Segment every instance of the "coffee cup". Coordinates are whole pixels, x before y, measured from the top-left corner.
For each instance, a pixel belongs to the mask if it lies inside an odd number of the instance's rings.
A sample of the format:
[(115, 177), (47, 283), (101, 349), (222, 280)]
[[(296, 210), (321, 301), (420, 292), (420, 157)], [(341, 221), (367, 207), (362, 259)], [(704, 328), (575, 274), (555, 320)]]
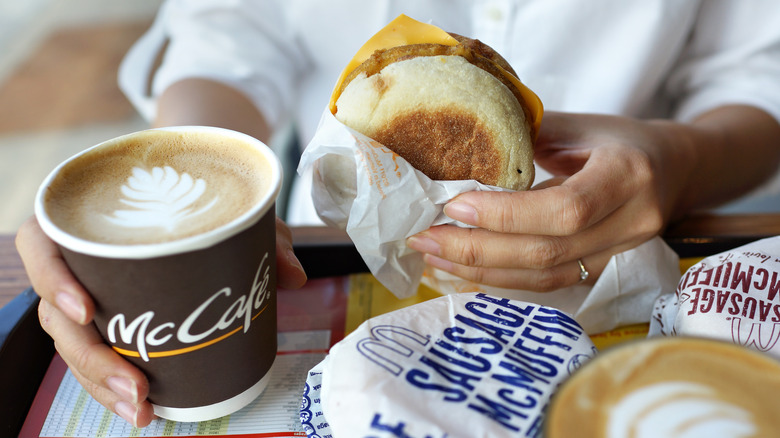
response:
[(145, 130), (112, 139), (85, 150), (62, 163), (43, 181), (36, 197), (35, 214), (44, 232), (59, 246), (67, 265), (96, 301), (95, 324), (108, 345), (147, 374), (150, 386), (149, 397), (157, 416), (177, 421), (202, 421), (227, 415), (248, 404), (265, 389), (276, 354), (275, 201), (280, 191), (283, 169), (272, 151), (260, 141), (241, 133), (217, 128), (192, 126)]
[(545, 424), (546, 438), (571, 437), (653, 437), (776, 436), (780, 430), (780, 418), (777, 414), (777, 407), (780, 403), (780, 364), (770, 356), (733, 343), (693, 337), (661, 337), (626, 343), (607, 350), (588, 362), (568, 379), (554, 396)]

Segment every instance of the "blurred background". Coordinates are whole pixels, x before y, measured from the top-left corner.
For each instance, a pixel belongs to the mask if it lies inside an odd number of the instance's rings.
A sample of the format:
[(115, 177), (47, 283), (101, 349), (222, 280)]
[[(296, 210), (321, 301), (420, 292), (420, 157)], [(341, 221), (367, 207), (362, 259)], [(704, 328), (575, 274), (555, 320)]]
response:
[(147, 127), (118, 88), (116, 77), (120, 60), (133, 43), (151, 24), (162, 0), (66, 0), (0, 0), (0, 233), (14, 233), (25, 219), (32, 215), (34, 195), (40, 182), (58, 163), (77, 152), (107, 139)]
[[(25, 219), (32, 215), (34, 195), (40, 182), (57, 164), (79, 151), (105, 140), (148, 127), (117, 87), (117, 71), (124, 54), (151, 24), (162, 0), (0, 0), (0, 233), (14, 233)], [(748, 210), (757, 212), (778, 211), (776, 201), (749, 199), (719, 210), (724, 213)], [(290, 130), (282, 133), (272, 145), (278, 152), (289, 143)], [(284, 212), (285, 203), (282, 197), (277, 205)]]

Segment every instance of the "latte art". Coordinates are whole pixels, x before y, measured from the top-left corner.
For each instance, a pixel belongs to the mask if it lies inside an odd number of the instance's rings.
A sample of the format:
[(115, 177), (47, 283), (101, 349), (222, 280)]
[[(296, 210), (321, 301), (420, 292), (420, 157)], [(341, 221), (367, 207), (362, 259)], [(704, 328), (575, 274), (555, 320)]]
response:
[(650, 339), (611, 348), (598, 355), (573, 374), (554, 397), (546, 420), (545, 437), (668, 438), (726, 437), (730, 438), (778, 436), (780, 417), (776, 411), (780, 401), (780, 364), (770, 356), (730, 343), (697, 338), (671, 337)]
[(163, 168), (154, 167), (151, 172), (138, 168), (133, 169), (127, 183), (121, 187), (121, 191), (124, 196), (119, 202), (135, 208), (131, 210), (115, 210), (111, 216), (104, 215), (105, 219), (120, 227), (134, 228), (161, 227), (170, 232), (174, 230), (181, 221), (195, 218), (213, 207), (219, 201), (217, 196), (212, 201), (198, 209), (193, 206), (204, 194), (206, 190), (206, 182), (202, 179), (195, 180), (187, 173), (180, 174), (168, 165)]
[(718, 398), (717, 391), (713, 388), (702, 384), (682, 381), (671, 381), (648, 385), (628, 394), (613, 407), (609, 415), (607, 438), (642, 438), (665, 437), (669, 438), (682, 437), (691, 438), (730, 437), (737, 438), (754, 436), (756, 430), (751, 413), (739, 406)]
[(110, 141), (87, 151), (64, 165), (48, 186), (45, 196), (45, 209), (51, 221), (66, 233), (91, 242), (125, 245), (151, 244), (174, 241), (202, 234), (226, 225), (250, 210), (268, 193), (274, 180), (272, 166), (266, 157), (251, 144), (240, 139), (208, 132), (179, 132), (163, 130), (150, 130)]

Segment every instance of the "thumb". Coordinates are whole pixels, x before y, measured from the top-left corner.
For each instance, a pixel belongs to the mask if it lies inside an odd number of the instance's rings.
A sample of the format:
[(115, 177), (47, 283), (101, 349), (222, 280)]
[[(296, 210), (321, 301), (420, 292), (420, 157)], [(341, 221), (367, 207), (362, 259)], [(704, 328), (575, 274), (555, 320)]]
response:
[(534, 147), (534, 158), (537, 164), (554, 175), (572, 175), (581, 169), (589, 157), (592, 149), (584, 139), (587, 132), (587, 126), (582, 123), (578, 115), (556, 112), (547, 112), (544, 116), (538, 137)]
[(281, 219), (277, 218), (276, 223), (277, 233), (276, 250), (278, 281), (278, 286), (289, 289), (295, 289), (299, 288), (305, 284), (307, 277), (302, 266), (293, 251), (292, 240), (292, 235), (289, 229)]

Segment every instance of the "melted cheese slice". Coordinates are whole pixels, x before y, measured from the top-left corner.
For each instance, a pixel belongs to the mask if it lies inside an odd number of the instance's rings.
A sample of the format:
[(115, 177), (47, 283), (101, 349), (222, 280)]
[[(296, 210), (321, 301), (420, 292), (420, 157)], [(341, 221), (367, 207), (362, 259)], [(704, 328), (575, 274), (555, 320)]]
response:
[[(412, 44), (432, 43), (453, 46), (458, 45), (458, 41), (441, 29), (435, 26), (417, 21), (403, 14), (392, 21), (367, 41), (358, 51), (350, 61), (340, 75), (330, 99), (329, 108), (332, 113), (336, 114), (336, 105), (342, 84), (349, 74), (377, 50)], [(543, 113), (543, 106), (541, 101), (535, 93), (529, 89), (516, 77), (502, 68), (496, 65), (503, 75), (507, 78), (517, 87), (531, 112), (532, 119), (530, 123), (534, 128), (534, 132), (538, 133)]]

